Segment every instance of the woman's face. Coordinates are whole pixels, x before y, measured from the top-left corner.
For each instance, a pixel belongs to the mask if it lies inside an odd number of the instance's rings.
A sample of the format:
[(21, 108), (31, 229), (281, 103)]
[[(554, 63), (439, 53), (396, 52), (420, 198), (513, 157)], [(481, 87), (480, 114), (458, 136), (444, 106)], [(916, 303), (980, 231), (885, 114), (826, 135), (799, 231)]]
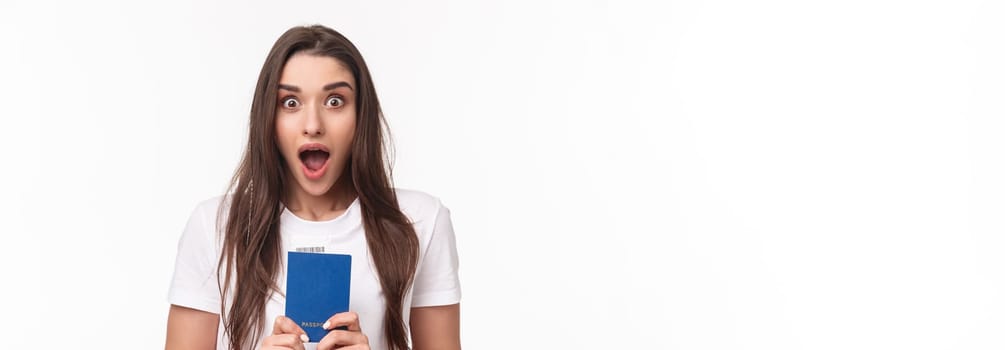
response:
[(342, 173), (348, 159), (356, 124), (356, 114), (354, 77), (346, 66), (335, 58), (298, 53), (290, 57), (283, 69), (279, 80), (278, 101), (276, 113), (276, 141), (286, 161), (287, 170), (305, 193), (315, 196), (321, 196), (329, 192)]

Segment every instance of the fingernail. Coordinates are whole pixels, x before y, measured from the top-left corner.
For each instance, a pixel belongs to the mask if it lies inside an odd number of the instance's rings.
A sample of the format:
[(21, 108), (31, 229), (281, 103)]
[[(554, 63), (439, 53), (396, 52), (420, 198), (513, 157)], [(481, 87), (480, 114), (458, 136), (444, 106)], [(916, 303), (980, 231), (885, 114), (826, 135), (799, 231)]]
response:
[(301, 334), (300, 337), (301, 341), (307, 343), (305, 342), (309, 342), (309, 339), (307, 335), (305, 334)]
[(322, 326), (323, 329), (328, 330), (330, 326), (330, 321), (326, 321)]

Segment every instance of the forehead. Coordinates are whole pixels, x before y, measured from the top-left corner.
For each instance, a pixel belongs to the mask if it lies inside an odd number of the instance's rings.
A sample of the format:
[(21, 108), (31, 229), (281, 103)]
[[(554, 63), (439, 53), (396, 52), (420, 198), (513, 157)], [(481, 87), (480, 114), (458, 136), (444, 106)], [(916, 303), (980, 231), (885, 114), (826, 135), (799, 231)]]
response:
[(320, 89), (325, 85), (330, 83), (342, 81), (349, 83), (354, 88), (354, 78), (351, 72), (345, 64), (334, 58), (326, 56), (321, 56), (302, 53), (298, 53), (290, 57), (283, 68), (280, 77), (280, 84), (295, 85), (303, 89), (311, 90)]

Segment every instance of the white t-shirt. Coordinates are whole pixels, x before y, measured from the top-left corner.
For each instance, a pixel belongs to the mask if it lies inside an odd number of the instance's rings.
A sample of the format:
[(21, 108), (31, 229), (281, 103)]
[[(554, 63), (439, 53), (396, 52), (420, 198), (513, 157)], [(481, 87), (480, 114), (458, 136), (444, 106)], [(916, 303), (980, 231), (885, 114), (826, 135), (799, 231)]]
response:
[[(306, 221), (284, 208), (280, 218), (280, 231), (283, 252), (294, 251), (299, 247), (324, 247), (325, 252), (351, 255), (350, 310), (359, 313), (361, 331), (369, 337), (371, 349), (387, 349), (383, 327), (385, 304), (377, 272), (367, 246), (358, 198), (337, 218), (326, 221)], [(419, 240), (419, 260), (413, 284), (404, 299), (404, 315), (407, 328), (411, 307), (458, 304), (461, 294), (458, 273), (458, 261), (454, 234), (449, 211), (437, 198), (418, 191), (396, 189), (399, 207), (412, 222)], [(220, 314), (221, 301), (217, 270), (222, 244), (222, 232), (217, 225), (218, 208), (226, 199), (222, 196), (201, 202), (193, 212), (180, 239), (174, 274), (167, 299), (171, 304)], [(284, 295), (274, 293), (266, 307), (264, 336), (271, 334), (274, 319), (285, 311), (286, 253), (278, 275), (277, 284)], [(229, 344), (224, 332), (221, 318), (216, 349), (227, 349)]]

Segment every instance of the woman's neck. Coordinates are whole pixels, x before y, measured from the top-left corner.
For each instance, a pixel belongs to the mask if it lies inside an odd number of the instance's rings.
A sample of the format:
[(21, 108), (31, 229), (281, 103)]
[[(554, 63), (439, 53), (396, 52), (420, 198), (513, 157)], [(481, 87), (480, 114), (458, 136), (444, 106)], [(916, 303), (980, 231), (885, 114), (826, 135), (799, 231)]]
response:
[(286, 192), (284, 203), (291, 212), (304, 220), (315, 221), (322, 221), (334, 219), (346, 211), (355, 199), (355, 192), (351, 185), (342, 184), (342, 181), (337, 181), (328, 192), (320, 196), (315, 196), (305, 191), (296, 183), (291, 183)]

